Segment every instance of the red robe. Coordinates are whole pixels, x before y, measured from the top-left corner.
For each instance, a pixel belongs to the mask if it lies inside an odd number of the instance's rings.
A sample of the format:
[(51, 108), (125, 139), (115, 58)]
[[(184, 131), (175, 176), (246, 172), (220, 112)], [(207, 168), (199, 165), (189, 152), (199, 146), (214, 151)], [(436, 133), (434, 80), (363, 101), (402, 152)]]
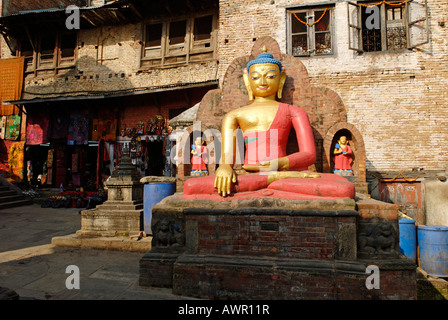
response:
[[(316, 161), (316, 152), (313, 132), (306, 112), (302, 109), (280, 102), (277, 113), (269, 129), (265, 132), (254, 132), (244, 135), (246, 145), (245, 164), (257, 164), (261, 162), (286, 156), (289, 160), (289, 170), (300, 171), (306, 170)], [(273, 197), (278, 194), (280, 198), (308, 199), (337, 198), (354, 198), (355, 194), (354, 185), (342, 177), (332, 174), (319, 173), (321, 177), (308, 179), (292, 178), (275, 181), (268, 185), (267, 175), (263, 173), (253, 173), (237, 176), (237, 184), (233, 186), (232, 192), (237, 192), (238, 198), (247, 196), (249, 198), (256, 196), (263, 196), (263, 191), (267, 192)], [(214, 186), (215, 175), (205, 177), (186, 180), (184, 186), (184, 198), (210, 198), (217, 201), (222, 200)], [(290, 131), (293, 126), (296, 133), (299, 151), (290, 155), (286, 155), (286, 147)], [(262, 192), (253, 195), (253, 190)]]
[(197, 155), (193, 155), (191, 160), (192, 162), (192, 171), (206, 171), (207, 169), (206, 165), (207, 163), (207, 157), (206, 159), (207, 153), (207, 147), (203, 146), (201, 146), (199, 150), (195, 150), (199, 153)]
[(346, 145), (346, 147), (341, 149), (347, 153), (343, 154), (336, 154), (333, 159), (335, 164), (334, 168), (336, 169), (343, 170), (351, 170), (351, 164), (353, 160), (351, 156), (353, 153), (349, 145)]

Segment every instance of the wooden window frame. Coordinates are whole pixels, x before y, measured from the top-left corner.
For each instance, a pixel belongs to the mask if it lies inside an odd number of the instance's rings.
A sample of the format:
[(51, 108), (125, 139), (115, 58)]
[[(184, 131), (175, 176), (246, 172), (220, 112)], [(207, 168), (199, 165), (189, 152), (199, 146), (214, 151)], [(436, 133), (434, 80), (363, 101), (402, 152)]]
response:
[[(216, 60), (216, 44), (217, 22), (217, 15), (214, 11), (185, 17), (179, 17), (175, 19), (154, 20), (143, 23), (142, 32), (143, 36), (142, 47), (140, 62), (140, 69), (174, 67), (191, 63), (198, 63), (206, 61)], [(194, 39), (194, 24), (197, 19), (211, 15), (212, 19), (210, 38), (198, 41)], [(172, 46), (169, 42), (170, 28), (172, 22), (186, 21), (185, 39), (183, 43), (173, 44)], [(148, 29), (150, 30), (150, 25), (162, 24), (161, 44), (160, 47), (156, 46), (152, 48), (146, 46), (146, 41)], [(154, 54), (147, 54), (154, 49)]]
[[(362, 22), (362, 8), (358, 3), (375, 3), (375, 1), (363, 2), (353, 3), (355, 2), (347, 2), (347, 11), (348, 23), (349, 41), (348, 45), (349, 49), (356, 51), (360, 53), (366, 52), (371, 53), (393, 53), (405, 51), (407, 49), (411, 50), (429, 42), (428, 9), (427, 4), (427, 0), (408, 0), (402, 7), (402, 16), (403, 26), (406, 31), (406, 48), (404, 49), (391, 50), (387, 44), (387, 34), (388, 22), (398, 20), (388, 20), (387, 9), (392, 7), (384, 3), (380, 4), (381, 34), (381, 50), (365, 51), (363, 47)], [(413, 40), (417, 37), (421, 38), (417, 41)], [(419, 18), (412, 18), (415, 14)]]
[[(77, 33), (71, 32), (67, 32), (63, 33), (57, 33), (46, 35), (41, 35), (34, 38), (28, 37), (28, 39), (22, 39), (22, 41), (29, 41), (33, 50), (31, 66), (28, 70), (26, 65), (25, 68), (25, 75), (42, 76), (56, 75), (62, 72), (73, 69), (75, 65), (77, 57)], [(42, 39), (46, 36), (54, 36), (55, 43), (51, 65), (45, 66), (41, 64), (41, 55)], [(75, 45), (73, 49), (74, 52), (73, 57), (67, 58), (62, 58), (62, 49), (61, 45), (63, 37), (69, 35), (76, 35)], [(21, 47), (20, 49), (19, 56), (23, 55)], [(29, 55), (28, 59), (30, 59)]]

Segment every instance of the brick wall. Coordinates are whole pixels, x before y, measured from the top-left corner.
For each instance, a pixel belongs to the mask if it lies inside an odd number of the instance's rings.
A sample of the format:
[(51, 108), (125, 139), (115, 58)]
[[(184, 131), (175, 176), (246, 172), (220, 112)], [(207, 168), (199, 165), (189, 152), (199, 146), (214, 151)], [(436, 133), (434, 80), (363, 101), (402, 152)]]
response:
[[(446, 86), (448, 75), (448, 54), (446, 50), (448, 44), (447, 27), (447, 19), (448, 3), (443, 0), (428, 0), (430, 16), (431, 43), (418, 50), (395, 53), (366, 53), (359, 55), (348, 48), (347, 9), (345, 2), (336, 2), (334, 11), (335, 23), (336, 52), (334, 56), (314, 58), (299, 58), (307, 68), (311, 83), (334, 90), (341, 98), (347, 110), (347, 121), (358, 128), (365, 142), (367, 171), (407, 171), (414, 167), (423, 167), (427, 170), (445, 170), (448, 159), (448, 147), (445, 142), (448, 135), (447, 119), (445, 114), (448, 101)], [(301, 5), (308, 3), (323, 3), (317, 0), (301, 1), (244, 1), (228, 0), (220, 2), (219, 52), (220, 61), (219, 76), (222, 81), (227, 68), (234, 58), (250, 54), (254, 39), (264, 36), (271, 36), (279, 43), (282, 53), (286, 52), (286, 6)]]
[(214, 210), (210, 214), (185, 212), (187, 221), (192, 228), (190, 232), (195, 235), (194, 243), (186, 242), (191, 249), (192, 253), (200, 255), (208, 255), (212, 254), (240, 256), (244, 255), (253, 256), (269, 256), (277, 258), (316, 259), (341, 259), (352, 260), (356, 259), (356, 213), (332, 212), (285, 212), (272, 210), (256, 214), (250, 210), (235, 214), (231, 214), (227, 211), (222, 214), (215, 213), (220, 210)]

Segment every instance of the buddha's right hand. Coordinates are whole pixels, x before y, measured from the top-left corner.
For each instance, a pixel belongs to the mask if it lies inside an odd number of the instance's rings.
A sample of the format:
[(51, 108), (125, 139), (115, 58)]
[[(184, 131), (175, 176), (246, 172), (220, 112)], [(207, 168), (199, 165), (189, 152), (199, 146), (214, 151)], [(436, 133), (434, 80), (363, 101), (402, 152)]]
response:
[(232, 183), (236, 183), (236, 176), (231, 166), (227, 164), (221, 164), (216, 171), (215, 176), (214, 187), (218, 189), (218, 193), (224, 197), (231, 194), (230, 193)]

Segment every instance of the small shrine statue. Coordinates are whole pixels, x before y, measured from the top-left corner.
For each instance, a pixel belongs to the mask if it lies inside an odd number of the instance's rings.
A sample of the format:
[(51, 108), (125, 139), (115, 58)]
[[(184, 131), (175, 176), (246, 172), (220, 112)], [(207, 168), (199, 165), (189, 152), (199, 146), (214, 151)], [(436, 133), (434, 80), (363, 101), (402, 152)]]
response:
[(206, 165), (208, 161), (207, 158), (208, 151), (207, 147), (202, 144), (204, 143), (201, 138), (202, 137), (197, 137), (194, 143), (191, 147), (191, 152), (192, 156), (191, 161), (192, 165), (191, 176), (204, 176), (208, 175), (207, 167)]
[(144, 133), (144, 127), (145, 125), (143, 121), (139, 121), (137, 124), (137, 134), (139, 135), (143, 135)]
[[(202, 196), (213, 197), (217, 194), (222, 197), (237, 195), (239, 199), (263, 196), (277, 197), (289, 199), (315, 199), (354, 198), (355, 194), (354, 184), (339, 176), (329, 173), (319, 173), (308, 171), (308, 167), (314, 164), (316, 160), (316, 150), (313, 132), (306, 110), (284, 103), (278, 102), (276, 98), (281, 99), (283, 87), (286, 80), (286, 74), (281, 62), (263, 48), (263, 52), (247, 64), (243, 77), (251, 104), (232, 110), (224, 116), (221, 127), (222, 147), (220, 164), (214, 175), (186, 180), (184, 186), (184, 196), (198, 197)], [(234, 132), (239, 128), (242, 130), (246, 149), (243, 170), (236, 172), (233, 167), (236, 155), (234, 142), (235, 138)], [(299, 151), (288, 155), (286, 149), (290, 131), (293, 126), (296, 133)]]
[(161, 135), (163, 133), (164, 125), (164, 118), (161, 114), (157, 114), (155, 117), (155, 134), (157, 135)]
[(351, 166), (352, 160), (353, 162), (352, 155), (353, 153), (350, 146), (349, 147), (348, 141), (346, 136), (341, 136), (335, 146), (334, 152), (334, 156), (333, 160), (335, 165), (334, 164), (334, 168), (333, 173), (338, 175), (345, 176), (353, 176), (353, 171)]

